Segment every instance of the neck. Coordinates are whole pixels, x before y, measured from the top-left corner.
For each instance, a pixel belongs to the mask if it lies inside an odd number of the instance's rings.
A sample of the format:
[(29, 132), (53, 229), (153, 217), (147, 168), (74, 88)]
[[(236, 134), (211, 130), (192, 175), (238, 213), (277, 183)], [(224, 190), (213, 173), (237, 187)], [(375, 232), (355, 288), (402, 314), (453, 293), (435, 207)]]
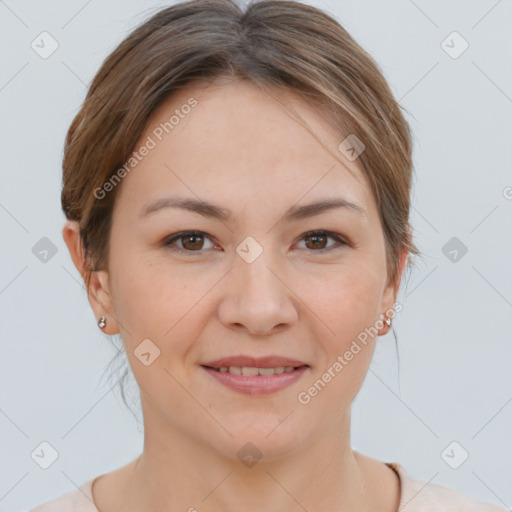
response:
[(152, 428), (159, 423), (145, 420), (146, 427), (143, 454), (130, 464), (121, 488), (122, 503), (110, 510), (134, 511), (138, 510), (208, 512), (218, 511), (233, 512), (243, 510), (254, 512), (282, 512), (302, 510), (348, 510), (356, 512), (370, 509), (378, 502), (370, 484), (369, 466), (364, 458), (350, 447), (350, 411), (343, 417), (343, 425), (336, 424), (331, 431), (310, 445), (305, 445), (293, 452), (281, 456), (265, 457), (249, 467), (236, 458), (226, 456), (211, 446), (199, 444), (184, 433)]

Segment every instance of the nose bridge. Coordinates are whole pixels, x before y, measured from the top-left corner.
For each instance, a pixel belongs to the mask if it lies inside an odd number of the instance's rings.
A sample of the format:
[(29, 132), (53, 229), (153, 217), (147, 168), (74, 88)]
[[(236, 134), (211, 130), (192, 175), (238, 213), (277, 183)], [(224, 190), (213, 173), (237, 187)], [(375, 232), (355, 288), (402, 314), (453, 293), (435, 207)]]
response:
[(289, 290), (283, 282), (283, 278), (279, 279), (275, 274), (280, 275), (282, 267), (276, 259), (271, 249), (265, 247), (254, 239), (249, 237), (237, 247), (231, 281), (227, 287), (224, 298), (220, 308), (220, 319), (226, 326), (243, 325), (251, 333), (265, 334), (278, 325), (289, 324), (296, 319), (297, 313), (291, 299)]
[(237, 261), (235, 265), (235, 273), (238, 275), (241, 282), (241, 299), (246, 298), (257, 303), (271, 300), (281, 302), (284, 291), (282, 282), (274, 275), (278, 266), (270, 247), (264, 247), (253, 239), (241, 243), (237, 249)]

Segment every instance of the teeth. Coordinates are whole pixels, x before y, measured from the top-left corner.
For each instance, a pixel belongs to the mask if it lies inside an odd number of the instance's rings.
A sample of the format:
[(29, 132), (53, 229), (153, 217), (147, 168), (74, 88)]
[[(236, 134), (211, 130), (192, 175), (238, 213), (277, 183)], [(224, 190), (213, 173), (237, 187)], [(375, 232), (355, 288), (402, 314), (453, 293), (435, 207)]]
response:
[(259, 370), (258, 368), (248, 367), (242, 367), (241, 370), (242, 375), (249, 376), (254, 376), (259, 374)]
[(248, 376), (265, 375), (271, 375), (276, 374), (287, 373), (293, 371), (296, 367), (284, 367), (268, 368), (246, 367), (222, 367), (217, 369), (218, 371), (223, 372), (227, 372), (233, 374)]
[(272, 375), (276, 373), (276, 368), (260, 368), (256, 370), (258, 370), (258, 374), (263, 375)]

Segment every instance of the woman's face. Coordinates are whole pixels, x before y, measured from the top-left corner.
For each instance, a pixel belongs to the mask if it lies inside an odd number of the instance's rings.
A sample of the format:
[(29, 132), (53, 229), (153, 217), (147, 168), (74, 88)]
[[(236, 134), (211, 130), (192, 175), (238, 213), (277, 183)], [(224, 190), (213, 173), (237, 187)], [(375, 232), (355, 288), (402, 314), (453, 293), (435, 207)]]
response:
[[(156, 111), (136, 149), (138, 156), (120, 183), (113, 214), (108, 271), (101, 302), (117, 321), (140, 392), (147, 435), (170, 436), (172, 432), (232, 458), (249, 441), (269, 460), (301, 449), (325, 437), (333, 427), (348, 426), (349, 408), (366, 375), (377, 338), (363, 334), (392, 308), (395, 298), (393, 285), (387, 286), (385, 244), (376, 204), (357, 159), (346, 159), (338, 148), (343, 138), (294, 94), (285, 91), (278, 102), (247, 81), (193, 85), (172, 97)], [(287, 358), (304, 365), (290, 374), (249, 376), (230, 374), (244, 362), (225, 372), (205, 369), (205, 363), (234, 356)], [(149, 207), (156, 201), (170, 198), (176, 201), (206, 202), (216, 207)], [(350, 202), (360, 207), (303, 208), (314, 203), (333, 200)], [(319, 140), (284, 110), (283, 103), (292, 104)], [(173, 235), (193, 229), (196, 234), (170, 240)], [(282, 362), (269, 362), (272, 367), (280, 367)], [(335, 234), (313, 234), (317, 230)]]

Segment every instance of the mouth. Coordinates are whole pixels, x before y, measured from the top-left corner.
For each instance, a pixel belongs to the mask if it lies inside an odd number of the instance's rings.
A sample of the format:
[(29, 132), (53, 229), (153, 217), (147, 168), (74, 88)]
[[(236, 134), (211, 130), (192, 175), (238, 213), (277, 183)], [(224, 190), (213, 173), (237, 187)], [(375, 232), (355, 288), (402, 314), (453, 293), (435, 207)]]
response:
[(234, 366), (218, 366), (200, 365), (204, 370), (214, 381), (235, 392), (251, 395), (258, 395), (274, 393), (284, 389), (294, 384), (304, 376), (310, 369), (310, 365), (305, 364), (298, 366), (258, 367), (244, 366), (240, 367)]
[(302, 367), (308, 367), (308, 365), (293, 366), (265, 367), (243, 367), (229, 366), (214, 367), (205, 365), (201, 365), (204, 367), (220, 373), (227, 373), (235, 375), (250, 376), (254, 376), (277, 375), (285, 373), (290, 373)]

